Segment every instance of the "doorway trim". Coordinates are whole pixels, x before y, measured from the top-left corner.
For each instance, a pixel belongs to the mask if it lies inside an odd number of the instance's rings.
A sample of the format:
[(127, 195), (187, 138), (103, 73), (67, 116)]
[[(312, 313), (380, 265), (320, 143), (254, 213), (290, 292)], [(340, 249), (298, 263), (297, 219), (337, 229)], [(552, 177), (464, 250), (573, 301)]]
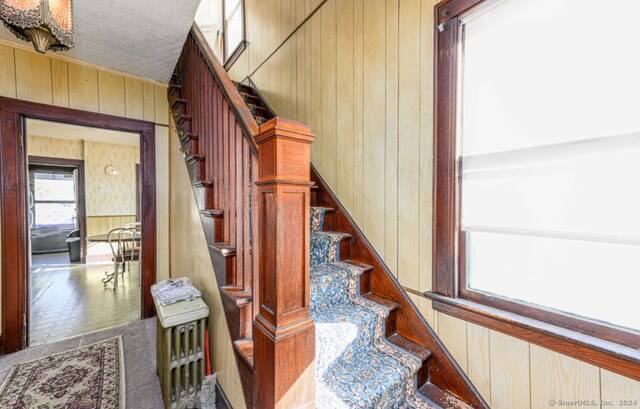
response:
[(77, 201), (77, 208), (78, 226), (80, 233), (81, 255), (81, 263), (86, 264), (87, 249), (86, 236), (86, 208), (85, 185), (85, 175), (84, 160), (61, 158), (28, 155), (28, 165), (45, 166), (43, 167), (52, 166), (75, 168), (78, 170), (77, 188), (78, 190)]
[(156, 281), (156, 191), (155, 148), (155, 124), (151, 122), (7, 98), (0, 96), (0, 198), (2, 202), (0, 209), (1, 218), (2, 286), (2, 343), (0, 355), (24, 349), (27, 345), (29, 309), (27, 291), (29, 291), (28, 250), (27, 194), (26, 190), (27, 172), (27, 154), (25, 150), (25, 120), (29, 118), (136, 133), (140, 135), (142, 186), (142, 205), (144, 209), (141, 222), (143, 247), (141, 255), (142, 278), (141, 295), (141, 318), (151, 317), (156, 313), (149, 288)]

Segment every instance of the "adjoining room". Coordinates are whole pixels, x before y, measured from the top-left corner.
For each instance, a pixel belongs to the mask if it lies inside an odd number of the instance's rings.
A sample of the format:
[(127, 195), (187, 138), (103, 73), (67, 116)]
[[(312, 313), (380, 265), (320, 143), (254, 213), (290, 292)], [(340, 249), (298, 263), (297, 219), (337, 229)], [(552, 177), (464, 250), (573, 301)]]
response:
[(131, 322), (140, 318), (140, 263), (141, 241), (140, 208), (140, 138), (138, 134), (31, 119), (26, 119), (28, 161), (30, 249), (29, 345), (33, 346)]

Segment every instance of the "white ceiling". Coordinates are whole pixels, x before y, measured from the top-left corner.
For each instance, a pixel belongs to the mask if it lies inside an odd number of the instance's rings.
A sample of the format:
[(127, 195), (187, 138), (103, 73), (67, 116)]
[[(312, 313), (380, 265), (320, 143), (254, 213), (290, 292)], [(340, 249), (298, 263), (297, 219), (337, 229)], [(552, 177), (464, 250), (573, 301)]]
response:
[[(62, 53), (68, 57), (164, 83), (168, 83), (201, 0), (115, 0), (107, 1), (85, 0), (74, 0), (75, 48)], [(0, 39), (22, 44), (30, 44), (16, 38), (4, 25), (0, 25)]]
[(81, 126), (40, 120), (32, 119), (27, 119), (26, 126), (26, 131), (28, 136), (39, 136), (60, 139), (77, 140), (81, 140), (121, 145), (139, 146), (140, 135), (135, 133), (131, 133), (105, 129)]

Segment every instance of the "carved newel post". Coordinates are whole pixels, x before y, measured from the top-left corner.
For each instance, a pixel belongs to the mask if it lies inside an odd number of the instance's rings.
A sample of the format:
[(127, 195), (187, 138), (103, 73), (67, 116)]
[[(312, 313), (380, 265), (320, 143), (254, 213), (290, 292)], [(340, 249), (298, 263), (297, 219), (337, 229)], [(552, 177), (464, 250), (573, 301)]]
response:
[(258, 182), (260, 219), (259, 236), (259, 312), (255, 319), (253, 331), (254, 345), (254, 407), (262, 409), (281, 408), (315, 408), (315, 327), (310, 315), (310, 281), (309, 250), (310, 228), (309, 218), (310, 208), (310, 145), (314, 138), (307, 125), (279, 118), (274, 118), (261, 126), (255, 140), (259, 148), (259, 178)]

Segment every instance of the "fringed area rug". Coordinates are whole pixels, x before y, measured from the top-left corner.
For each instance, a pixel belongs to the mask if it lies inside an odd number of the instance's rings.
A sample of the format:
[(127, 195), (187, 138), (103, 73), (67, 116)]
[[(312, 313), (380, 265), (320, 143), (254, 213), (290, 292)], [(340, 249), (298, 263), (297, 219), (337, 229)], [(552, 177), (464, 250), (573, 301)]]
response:
[(79, 409), (123, 409), (125, 405), (125, 391), (124, 360), (122, 344), (122, 337), (118, 336), (104, 341), (29, 362), (15, 365), (0, 388), (0, 408), (7, 408), (25, 409), (29, 408), (46, 409), (68, 408)]
[(339, 233), (322, 232), (324, 213), (323, 209), (311, 208), (311, 314), (316, 324), (316, 408), (328, 409), (365, 408), (434, 408), (416, 392), (416, 374), (421, 365), (420, 359), (388, 342), (385, 336), (385, 320), (389, 312), (385, 307), (361, 297), (359, 289), (362, 269), (351, 264), (340, 262), (339, 248), (342, 237)]

